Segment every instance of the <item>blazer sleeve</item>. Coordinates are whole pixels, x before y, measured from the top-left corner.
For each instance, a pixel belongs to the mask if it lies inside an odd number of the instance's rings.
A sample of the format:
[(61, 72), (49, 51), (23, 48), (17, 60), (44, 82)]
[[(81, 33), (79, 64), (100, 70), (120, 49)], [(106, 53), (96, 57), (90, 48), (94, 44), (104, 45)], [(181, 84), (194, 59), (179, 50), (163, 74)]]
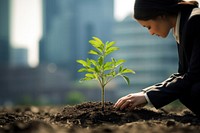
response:
[(184, 31), (184, 43), (186, 46), (186, 59), (188, 64), (188, 68), (186, 73), (182, 74), (174, 74), (172, 75), (166, 80), (161, 83), (151, 86), (143, 90), (146, 92), (149, 99), (154, 106), (155, 108), (159, 108), (175, 100), (184, 93), (186, 93), (190, 88), (191, 90), (192, 85), (198, 82), (200, 82), (200, 15), (196, 15), (196, 16), (190, 18), (190, 20), (188, 21), (186, 29)]

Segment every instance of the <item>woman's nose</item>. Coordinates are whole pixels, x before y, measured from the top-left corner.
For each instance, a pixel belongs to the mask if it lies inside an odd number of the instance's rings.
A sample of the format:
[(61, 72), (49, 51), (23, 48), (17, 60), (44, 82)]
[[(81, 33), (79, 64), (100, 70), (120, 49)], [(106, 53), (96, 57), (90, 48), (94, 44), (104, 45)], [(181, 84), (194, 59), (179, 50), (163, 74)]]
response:
[(156, 34), (150, 30), (149, 29), (149, 34), (152, 35)]

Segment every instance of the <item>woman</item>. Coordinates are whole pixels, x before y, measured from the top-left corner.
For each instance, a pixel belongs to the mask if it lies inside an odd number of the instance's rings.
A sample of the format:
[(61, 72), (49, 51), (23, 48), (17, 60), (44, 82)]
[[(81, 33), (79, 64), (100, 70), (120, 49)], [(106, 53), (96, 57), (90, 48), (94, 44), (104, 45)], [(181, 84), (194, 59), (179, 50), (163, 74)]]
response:
[(198, 2), (194, 1), (170, 0), (136, 0), (134, 7), (134, 17), (139, 24), (148, 29), (150, 34), (165, 38), (172, 28), (175, 39), (177, 43), (179, 59), (179, 64), (178, 73), (172, 74), (169, 78), (162, 82), (144, 89), (142, 92), (134, 93), (128, 95), (121, 98), (115, 103), (114, 107), (119, 109), (123, 109), (128, 107), (132, 109), (136, 107), (144, 106), (148, 103), (152, 104), (156, 108), (160, 108), (168, 104), (177, 99), (198, 116), (200, 116), (200, 110), (198, 106), (200, 102), (200, 10), (198, 7)]

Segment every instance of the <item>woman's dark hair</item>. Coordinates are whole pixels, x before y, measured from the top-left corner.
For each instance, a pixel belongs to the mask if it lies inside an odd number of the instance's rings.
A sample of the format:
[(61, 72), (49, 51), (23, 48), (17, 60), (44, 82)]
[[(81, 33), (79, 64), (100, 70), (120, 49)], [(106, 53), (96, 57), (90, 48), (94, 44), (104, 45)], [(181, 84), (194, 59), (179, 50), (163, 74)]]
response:
[(179, 14), (177, 13), (184, 8), (188, 7), (195, 8), (193, 7), (198, 7), (198, 2), (194, 0), (187, 1), (181, 0), (137, 0), (135, 1), (134, 10), (134, 18), (140, 20), (145, 20), (154, 19), (158, 17), (159, 16), (164, 16), (162, 15), (169, 16), (169, 15), (172, 16)]

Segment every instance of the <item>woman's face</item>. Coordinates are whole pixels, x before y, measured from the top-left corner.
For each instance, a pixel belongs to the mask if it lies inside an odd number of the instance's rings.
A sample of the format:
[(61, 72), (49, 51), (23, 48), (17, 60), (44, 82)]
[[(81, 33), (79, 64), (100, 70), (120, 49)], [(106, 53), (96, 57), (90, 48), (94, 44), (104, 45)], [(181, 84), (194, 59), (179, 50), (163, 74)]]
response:
[(159, 18), (148, 20), (137, 20), (139, 24), (140, 24), (144, 27), (145, 27), (150, 31), (148, 32), (152, 35), (157, 35), (159, 37), (163, 37), (163, 38), (167, 37), (168, 34), (170, 30), (173, 26), (173, 25), (170, 20), (171, 19), (166, 19), (166, 17), (157, 17)]

